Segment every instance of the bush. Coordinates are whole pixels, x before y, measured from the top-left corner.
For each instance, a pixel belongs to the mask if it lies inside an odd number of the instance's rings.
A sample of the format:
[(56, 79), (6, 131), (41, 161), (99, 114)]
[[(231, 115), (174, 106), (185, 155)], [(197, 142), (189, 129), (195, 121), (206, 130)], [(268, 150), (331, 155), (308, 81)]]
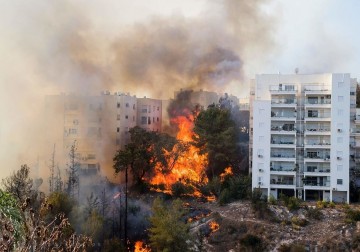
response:
[(268, 202), (270, 203), (268, 204), (275, 205), (277, 204), (277, 199), (271, 194), (270, 194)]
[(316, 206), (316, 207), (320, 209), (327, 208), (329, 204), (329, 202), (325, 201), (317, 201)]
[(284, 204), (290, 211), (299, 209), (301, 201), (301, 200), (295, 197), (288, 197), (282, 194), (281, 193), (280, 198), (283, 202)]
[(230, 178), (229, 179), (228, 183), (229, 189), (229, 191), (231, 195), (231, 198), (236, 199), (245, 199), (249, 197), (251, 190), (251, 182), (250, 177), (240, 176), (234, 176)]
[(307, 224), (307, 220), (302, 218), (299, 218), (295, 216), (291, 219), (292, 224), (302, 227), (306, 226)]
[(359, 210), (355, 210), (350, 209), (346, 210), (346, 220), (351, 223), (353, 223), (359, 221), (360, 221), (360, 212)]
[(231, 202), (231, 194), (229, 190), (229, 188), (228, 190), (227, 188), (223, 190), (220, 195), (218, 201), (219, 205), (224, 205), (230, 202)]
[(172, 195), (175, 197), (179, 197), (186, 194), (190, 194), (194, 192), (194, 190), (191, 186), (187, 185), (184, 184), (180, 182), (175, 182), (171, 187)]
[(322, 213), (320, 209), (316, 208), (311, 208), (311, 207), (307, 209), (307, 214), (306, 212), (307, 217), (312, 219), (319, 220), (321, 219), (323, 214)]
[(330, 208), (335, 208), (336, 205), (335, 204), (332, 200), (328, 205)]
[(256, 248), (260, 248), (261, 246), (262, 240), (257, 236), (250, 234), (246, 234), (240, 241), (241, 244), (247, 247)]

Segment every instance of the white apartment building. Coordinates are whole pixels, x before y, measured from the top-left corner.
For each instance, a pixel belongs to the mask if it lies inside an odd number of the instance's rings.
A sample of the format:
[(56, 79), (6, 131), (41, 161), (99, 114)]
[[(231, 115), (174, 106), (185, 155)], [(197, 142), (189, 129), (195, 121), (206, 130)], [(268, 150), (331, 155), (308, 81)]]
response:
[(351, 143), (355, 142), (350, 136), (358, 133), (351, 133), (354, 126), (356, 99), (356, 79), (351, 79), (349, 74), (260, 74), (252, 81), (250, 99), (250, 172), (252, 172), (252, 182), (253, 188), (260, 188), (264, 196), (277, 198), (282, 194), (290, 196), (295, 196), (304, 200), (325, 200), (337, 202), (349, 202), (349, 194), (350, 172), (355, 161), (350, 155), (353, 151)]
[(149, 131), (154, 131), (161, 132), (162, 119), (162, 102), (161, 100), (146, 98), (148, 97), (143, 97), (145, 98), (138, 98), (137, 101), (138, 110), (137, 111), (137, 118), (138, 126)]

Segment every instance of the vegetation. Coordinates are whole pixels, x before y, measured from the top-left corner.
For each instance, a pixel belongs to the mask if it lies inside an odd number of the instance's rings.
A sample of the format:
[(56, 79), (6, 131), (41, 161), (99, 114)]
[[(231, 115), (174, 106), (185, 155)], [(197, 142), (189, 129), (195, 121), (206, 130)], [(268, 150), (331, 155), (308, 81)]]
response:
[(280, 197), (280, 199), (284, 204), (290, 211), (296, 210), (300, 208), (301, 200), (299, 198), (295, 197), (289, 197), (285, 195), (281, 194)]
[(321, 219), (323, 215), (320, 209), (319, 208), (315, 208), (309, 207), (307, 210), (306, 216), (311, 219), (318, 220), (320, 220)]
[(173, 201), (171, 205), (167, 206), (160, 198), (154, 199), (154, 201), (152, 210), (154, 214), (150, 218), (151, 227), (149, 230), (149, 235), (152, 249), (155, 251), (175, 251), (173, 252), (189, 251), (189, 245), (187, 241), (190, 240), (189, 230), (189, 226), (182, 219), (185, 213), (185, 211), (180, 200)]
[(193, 144), (201, 150), (201, 154), (206, 153), (208, 154), (208, 167), (206, 172), (209, 179), (211, 179), (217, 176), (224, 172), (225, 168), (232, 167), (233, 171), (240, 171), (240, 159), (239, 134), (240, 130), (232, 118), (231, 111), (227, 108), (220, 105), (211, 105), (205, 110), (201, 111), (195, 120), (193, 130), (195, 134), (193, 138)]

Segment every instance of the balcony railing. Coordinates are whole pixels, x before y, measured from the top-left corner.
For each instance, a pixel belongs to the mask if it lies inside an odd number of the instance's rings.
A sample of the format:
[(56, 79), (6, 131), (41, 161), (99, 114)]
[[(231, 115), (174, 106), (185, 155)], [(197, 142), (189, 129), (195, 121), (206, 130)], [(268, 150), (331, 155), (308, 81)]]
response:
[(322, 92), (329, 91), (331, 90), (331, 87), (329, 86), (323, 85), (325, 84), (322, 84), (318, 85), (307, 85), (304, 87), (304, 91), (307, 92), (320, 92), (318, 91)]
[(331, 104), (331, 100), (329, 99), (327, 100), (319, 100), (321, 101), (315, 100), (316, 101), (307, 100), (305, 103), (305, 105), (324, 105)]
[(321, 114), (315, 114), (308, 116), (310, 115), (306, 115), (305, 118), (308, 119), (324, 118), (329, 118), (331, 117), (331, 113), (323, 113)]
[(276, 158), (295, 158), (295, 155), (280, 154), (271, 154), (271, 157)]
[(310, 156), (306, 155), (305, 156), (304, 158), (311, 159), (317, 159), (330, 160), (330, 155), (322, 155), (316, 156), (318, 155), (314, 156)]
[(318, 172), (323, 173), (328, 173), (330, 172), (330, 168), (326, 168), (310, 169), (309, 168), (305, 170), (305, 172), (312, 173), (320, 173)]
[(305, 131), (310, 132), (330, 132), (331, 129), (329, 128), (316, 128), (318, 129), (314, 128), (309, 128), (305, 129)]
[(294, 181), (292, 180), (282, 180), (278, 181), (280, 180), (276, 181), (275, 179), (272, 179), (270, 182), (270, 184), (275, 185), (295, 185)]
[(304, 186), (311, 186), (326, 187), (330, 187), (330, 182), (318, 182), (320, 183), (316, 182), (308, 182), (304, 181)]
[(295, 172), (296, 170), (295, 166), (294, 168), (288, 167), (283, 167), (279, 166), (281, 167), (270, 167), (270, 171), (276, 171), (291, 172)]
[(326, 143), (322, 142), (305, 142), (305, 145), (310, 145), (325, 146), (329, 146), (332, 144), (327, 142)]
[(271, 102), (271, 104), (295, 104), (293, 105), (297, 104), (297, 101), (296, 100), (286, 99), (272, 99)]

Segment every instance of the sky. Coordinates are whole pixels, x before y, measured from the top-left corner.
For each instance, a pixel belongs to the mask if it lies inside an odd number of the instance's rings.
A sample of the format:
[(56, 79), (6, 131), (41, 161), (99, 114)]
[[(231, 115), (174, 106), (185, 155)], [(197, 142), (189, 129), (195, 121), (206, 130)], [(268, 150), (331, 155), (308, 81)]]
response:
[(7, 175), (21, 163), (34, 163), (37, 156), (45, 156), (37, 145), (44, 136), (42, 112), (45, 95), (66, 92), (98, 93), (103, 90), (131, 92), (139, 97), (145, 96), (165, 99), (171, 97), (177, 88), (202, 88), (219, 92), (226, 92), (242, 97), (248, 97), (248, 80), (258, 73), (293, 73), (296, 67), (300, 73), (346, 72), (359, 79), (360, 37), (357, 27), (360, 22), (360, 2), (355, 0), (342, 1), (338, 0), (207, 0), (110, 0), (46, 1), (0, 0), (0, 178)]

